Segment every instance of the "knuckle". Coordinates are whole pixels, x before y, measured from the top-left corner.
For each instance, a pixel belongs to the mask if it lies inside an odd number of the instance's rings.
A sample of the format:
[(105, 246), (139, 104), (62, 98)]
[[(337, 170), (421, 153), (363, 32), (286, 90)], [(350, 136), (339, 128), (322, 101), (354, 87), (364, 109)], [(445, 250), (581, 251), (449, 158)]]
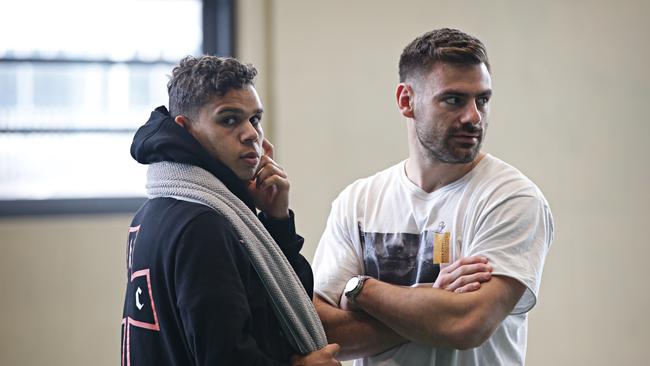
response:
[(462, 276), (454, 281), (452, 285), (457, 288), (458, 287), (462, 287), (464, 284), (464, 279)]
[(476, 271), (474, 266), (470, 264), (468, 264), (459, 268), (459, 274), (462, 275), (470, 274)]
[(456, 278), (461, 276), (462, 274), (463, 276), (464, 267), (458, 267), (453, 273), (452, 271), (452, 275)]

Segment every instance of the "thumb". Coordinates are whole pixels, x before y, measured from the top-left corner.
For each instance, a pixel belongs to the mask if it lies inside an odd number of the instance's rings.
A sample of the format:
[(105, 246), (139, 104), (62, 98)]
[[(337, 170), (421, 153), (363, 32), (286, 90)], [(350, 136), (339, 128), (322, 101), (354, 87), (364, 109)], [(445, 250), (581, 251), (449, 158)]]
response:
[(329, 353), (333, 356), (335, 356), (339, 353), (340, 349), (341, 348), (339, 344), (334, 343), (332, 344), (328, 344), (324, 349), (324, 351)]

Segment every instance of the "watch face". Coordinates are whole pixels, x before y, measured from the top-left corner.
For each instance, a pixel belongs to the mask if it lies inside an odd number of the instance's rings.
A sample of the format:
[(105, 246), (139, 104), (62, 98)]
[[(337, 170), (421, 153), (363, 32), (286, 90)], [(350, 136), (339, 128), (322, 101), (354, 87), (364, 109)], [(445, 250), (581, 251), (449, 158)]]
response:
[(352, 277), (346, 284), (344, 292), (347, 293), (353, 290), (357, 287), (359, 282), (359, 278), (355, 276), (356, 277)]

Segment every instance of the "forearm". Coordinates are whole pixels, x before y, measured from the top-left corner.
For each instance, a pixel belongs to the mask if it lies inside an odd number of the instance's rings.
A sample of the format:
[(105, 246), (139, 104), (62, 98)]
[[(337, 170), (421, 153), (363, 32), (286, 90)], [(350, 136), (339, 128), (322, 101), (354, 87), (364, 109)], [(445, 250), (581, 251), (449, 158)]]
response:
[(514, 306), (524, 290), (522, 285), (513, 280), (494, 279), (475, 292), (460, 294), (429, 288), (405, 288), (370, 279), (364, 286), (363, 290), (356, 300), (358, 306), (371, 316), (379, 320), (404, 338), (436, 347), (440, 346), (461, 349), (471, 348), (479, 345), (488, 338)]
[(329, 343), (337, 343), (342, 347), (337, 357), (342, 360), (355, 359), (374, 355), (382, 352), (394, 347), (407, 341), (407, 340), (382, 323), (363, 312), (345, 311), (333, 306), (315, 294), (314, 302), (316, 309), (323, 324)]
[(376, 318), (403, 337), (416, 342), (440, 346), (453, 347), (452, 332), (452, 325), (458, 325), (456, 321), (462, 318), (463, 310), (452, 305), (454, 294), (443, 291), (432, 291), (432, 289), (418, 288), (406, 288), (392, 285), (369, 278), (364, 285), (363, 290), (356, 300), (357, 304), (363, 311)]

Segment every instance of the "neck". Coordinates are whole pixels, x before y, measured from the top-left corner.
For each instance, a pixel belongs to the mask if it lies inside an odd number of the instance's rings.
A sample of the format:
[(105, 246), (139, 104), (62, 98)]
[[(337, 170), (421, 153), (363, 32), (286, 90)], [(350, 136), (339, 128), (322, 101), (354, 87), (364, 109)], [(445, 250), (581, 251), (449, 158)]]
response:
[(474, 160), (468, 163), (462, 164), (451, 164), (442, 162), (435, 160), (428, 159), (419, 154), (411, 154), (405, 165), (406, 174), (409, 180), (426, 192), (430, 193), (459, 179), (472, 170), (486, 154), (481, 151)]

